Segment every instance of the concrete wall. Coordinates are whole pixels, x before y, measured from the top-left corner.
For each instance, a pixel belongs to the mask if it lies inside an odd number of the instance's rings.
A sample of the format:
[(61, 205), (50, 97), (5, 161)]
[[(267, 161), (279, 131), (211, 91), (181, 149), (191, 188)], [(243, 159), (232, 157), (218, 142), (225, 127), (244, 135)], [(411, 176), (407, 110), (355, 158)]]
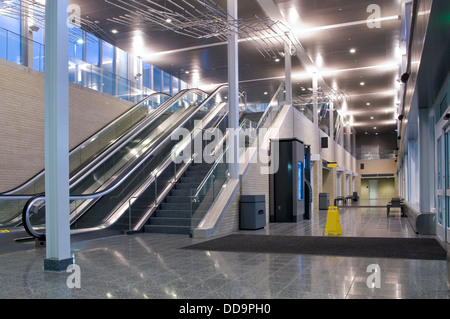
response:
[[(0, 60), (0, 183), (0, 192), (4, 192), (20, 185), (42, 170), (45, 166), (44, 161), (45, 143), (44, 136), (45, 122), (44, 74), (31, 69), (17, 65), (8, 61)], [(71, 83), (69, 96), (70, 114), (70, 149), (74, 148), (127, 110), (132, 104), (120, 99), (109, 96)]]

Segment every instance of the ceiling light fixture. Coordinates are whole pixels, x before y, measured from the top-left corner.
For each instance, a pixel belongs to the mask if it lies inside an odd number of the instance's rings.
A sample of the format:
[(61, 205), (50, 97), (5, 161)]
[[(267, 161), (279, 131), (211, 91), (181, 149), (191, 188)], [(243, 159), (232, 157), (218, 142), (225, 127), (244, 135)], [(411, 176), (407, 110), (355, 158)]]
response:
[(354, 48), (352, 48), (348, 51), (352, 54), (356, 53), (356, 49)]
[(365, 85), (365, 82), (360, 82), (360, 85), (363, 86)]
[(114, 34), (117, 34), (118, 32), (118, 30), (114, 29), (110, 31)]

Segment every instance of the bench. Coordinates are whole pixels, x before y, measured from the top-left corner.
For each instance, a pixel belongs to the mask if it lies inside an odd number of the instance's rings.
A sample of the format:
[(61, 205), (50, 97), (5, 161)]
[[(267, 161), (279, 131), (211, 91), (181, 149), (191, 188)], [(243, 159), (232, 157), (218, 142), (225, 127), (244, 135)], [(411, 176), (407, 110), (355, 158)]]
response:
[(347, 203), (347, 200), (354, 201), (354, 196), (353, 195), (349, 195), (345, 197), (345, 203)]
[(345, 197), (337, 197), (334, 201), (334, 206), (339, 206), (336, 204), (340, 201), (342, 201), (343, 204), (346, 204), (346, 200), (347, 201)]
[(400, 208), (401, 210), (401, 217), (406, 217), (406, 215), (404, 211), (405, 205), (401, 199), (399, 198), (392, 198), (392, 200), (391, 201), (387, 203), (387, 217), (389, 217), (390, 213), (390, 208), (394, 207), (395, 208)]

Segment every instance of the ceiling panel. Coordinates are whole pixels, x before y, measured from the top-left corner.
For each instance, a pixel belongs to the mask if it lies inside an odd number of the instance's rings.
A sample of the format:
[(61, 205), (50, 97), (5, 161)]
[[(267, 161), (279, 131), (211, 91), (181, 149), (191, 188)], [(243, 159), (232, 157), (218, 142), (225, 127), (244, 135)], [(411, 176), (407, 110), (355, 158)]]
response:
[[(380, 28), (370, 28), (366, 21), (373, 12), (366, 9), (373, 4), (373, 0), (274, 0), (282, 14), (289, 23), (308, 55), (318, 68), (327, 85), (331, 87), (335, 86), (347, 96), (347, 110), (353, 117), (356, 133), (365, 135), (365, 128), (373, 127), (367, 123), (371, 113), (374, 118), (373, 123), (391, 132), (396, 128), (396, 124), (384, 125), (390, 116), (393, 120), (394, 114), (383, 114), (384, 110), (395, 107), (395, 93), (398, 88), (398, 75), (397, 58), (400, 27), (401, 0), (379, 0), (376, 4), (380, 10), (381, 17), (387, 17), (386, 21), (381, 22)], [(113, 6), (104, 0), (72, 0), (69, 2), (81, 5), (82, 17), (94, 22), (112, 38), (115, 45), (131, 53), (138, 51), (146, 61), (190, 83), (192, 82), (193, 72), (198, 72), (202, 84), (217, 84), (227, 82), (227, 47), (225, 42), (216, 38), (200, 39), (184, 36), (168, 31), (160, 31), (141, 24), (126, 26), (106, 21), (110, 18), (122, 16), (125, 11)], [(284, 61), (275, 62), (274, 57), (263, 56), (254, 42), (241, 41), (239, 47), (239, 65), (241, 88), (258, 92), (249, 94), (249, 98), (258, 101), (264, 100), (264, 92), (274, 90), (284, 79)], [(306, 94), (311, 94), (312, 80), (298, 58), (292, 58), (293, 88), (294, 98)], [(239, 18), (244, 19), (265, 18), (265, 14), (255, 0), (239, 0)], [(269, 56), (282, 52), (284, 48), (275, 46)], [(215, 0), (216, 5), (226, 9), (226, 0)], [(137, 47), (135, 37), (139, 36), (144, 44)], [(167, 0), (153, 1), (162, 6), (167, 5)], [(114, 29), (118, 30), (116, 34), (110, 33)], [(356, 49), (353, 54), (349, 49)], [(143, 0), (132, 1), (138, 3)]]

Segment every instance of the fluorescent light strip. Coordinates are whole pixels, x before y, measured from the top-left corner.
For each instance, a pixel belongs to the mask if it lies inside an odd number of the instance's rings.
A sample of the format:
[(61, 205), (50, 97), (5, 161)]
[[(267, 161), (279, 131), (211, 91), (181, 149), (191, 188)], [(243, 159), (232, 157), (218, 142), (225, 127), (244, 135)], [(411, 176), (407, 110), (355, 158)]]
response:
[(327, 30), (352, 26), (360, 25), (369, 23), (373, 23), (387, 21), (396, 20), (400, 19), (400, 17), (396, 15), (397, 16), (392, 16), (384, 17), (376, 19), (364, 20), (350, 22), (338, 24), (322, 26), (318, 27), (306, 28), (298, 30), (297, 34), (302, 36), (302, 33), (308, 33)]
[[(195, 50), (225, 45), (229, 44), (226, 41), (204, 45), (190, 47), (172, 50), (166, 51), (147, 54), (142, 58), (148, 58), (160, 56), (165, 55), (178, 53)], [(360, 21), (355, 21), (346, 23), (331, 25), (310, 28), (300, 29), (297, 34), (314, 32), (332, 29), (345, 27), (359, 25), (368, 23), (368, 20), (362, 20)], [(268, 39), (276, 37), (280, 37), (284, 35), (273, 33), (263, 37), (256, 36), (244, 39), (239, 39), (238, 42), (242, 42), (253, 41), (261, 39)], [(378, 22), (386, 21), (395, 20), (399, 19), (399, 16), (391, 16), (375, 19), (370, 20), (371, 23)]]
[(386, 125), (393, 125), (397, 124), (397, 122), (396, 120), (380, 121), (372, 121), (374, 120), (367, 122), (359, 122), (359, 121), (352, 124), (352, 126), (356, 127), (360, 127), (364, 126), (371, 127), (375, 125), (377, 126), (375, 127)]

